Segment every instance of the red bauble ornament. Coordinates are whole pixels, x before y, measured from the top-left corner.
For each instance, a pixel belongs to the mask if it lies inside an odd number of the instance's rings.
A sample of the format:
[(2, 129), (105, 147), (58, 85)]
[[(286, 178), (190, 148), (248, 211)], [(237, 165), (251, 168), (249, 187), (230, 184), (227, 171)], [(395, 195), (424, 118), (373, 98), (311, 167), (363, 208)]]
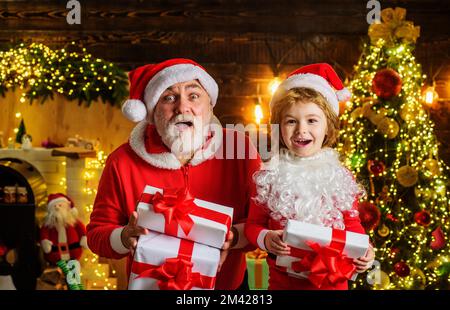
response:
[(394, 270), (397, 275), (401, 277), (405, 277), (409, 275), (410, 273), (410, 267), (403, 261), (398, 261), (394, 266)]
[(383, 162), (378, 160), (368, 160), (368, 170), (373, 174), (376, 176), (378, 176), (384, 172), (385, 168), (385, 166)]
[(379, 97), (383, 99), (388, 99), (395, 96), (399, 94), (402, 88), (402, 80), (399, 74), (393, 69), (387, 68), (388, 69), (383, 69), (377, 72), (374, 77), (372, 81), (372, 91)]
[(415, 213), (414, 218), (415, 222), (420, 225), (424, 226), (428, 226), (430, 224), (431, 220), (431, 218), (430, 213), (424, 210)]
[(435, 229), (432, 233), (432, 235), (434, 238), (434, 240), (430, 242), (430, 247), (434, 250), (438, 250), (444, 247), (445, 245), (445, 236), (440, 226), (439, 227)]
[(376, 205), (367, 201), (363, 201), (358, 204), (358, 208), (360, 220), (362, 225), (366, 231), (370, 231), (374, 229), (374, 228), (378, 226), (381, 215), (380, 211)]

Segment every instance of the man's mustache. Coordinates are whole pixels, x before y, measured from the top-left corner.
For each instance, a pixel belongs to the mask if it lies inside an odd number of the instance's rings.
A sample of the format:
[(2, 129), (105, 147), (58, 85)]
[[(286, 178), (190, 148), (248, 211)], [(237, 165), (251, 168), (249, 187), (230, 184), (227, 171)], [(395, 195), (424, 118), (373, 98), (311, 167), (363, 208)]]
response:
[(169, 125), (173, 125), (179, 122), (192, 122), (194, 125), (194, 121), (195, 117), (193, 115), (189, 114), (178, 114), (169, 121)]

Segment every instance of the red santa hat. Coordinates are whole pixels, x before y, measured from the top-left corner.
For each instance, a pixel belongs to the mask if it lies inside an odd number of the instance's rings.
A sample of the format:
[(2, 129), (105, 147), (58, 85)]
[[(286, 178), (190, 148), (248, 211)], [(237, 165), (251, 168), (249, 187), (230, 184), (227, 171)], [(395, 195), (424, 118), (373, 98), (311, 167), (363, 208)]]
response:
[(57, 203), (62, 202), (67, 202), (69, 203), (71, 208), (74, 209), (74, 204), (72, 200), (67, 196), (61, 193), (57, 193), (53, 194), (50, 194), (48, 197), (47, 208), (49, 209), (56, 205)]
[(136, 122), (144, 120), (148, 113), (151, 113), (163, 92), (169, 87), (175, 84), (192, 80), (198, 80), (209, 95), (211, 99), (211, 104), (215, 106), (218, 95), (218, 86), (214, 79), (208, 74), (204, 68), (192, 60), (178, 58), (180, 59), (172, 59), (164, 61), (158, 64), (150, 64), (139, 67), (129, 72), (130, 90), (130, 96), (124, 103), (122, 107), (123, 114), (130, 120)]
[(281, 83), (271, 100), (270, 107), (291, 89), (300, 87), (314, 89), (325, 97), (335, 113), (339, 116), (339, 102), (349, 100), (351, 96), (350, 91), (344, 87), (342, 82), (332, 67), (326, 63), (319, 63), (305, 66), (298, 69), (289, 74), (288, 78)]

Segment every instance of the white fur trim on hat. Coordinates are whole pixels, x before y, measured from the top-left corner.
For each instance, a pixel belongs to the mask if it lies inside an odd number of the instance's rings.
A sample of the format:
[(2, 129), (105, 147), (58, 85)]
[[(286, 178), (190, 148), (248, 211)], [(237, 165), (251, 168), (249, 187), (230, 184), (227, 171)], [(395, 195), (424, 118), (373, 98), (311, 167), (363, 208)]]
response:
[(50, 201), (47, 205), (48, 210), (49, 209), (57, 204), (57, 203), (62, 202), (68, 202), (71, 206), (71, 202), (66, 198), (64, 197), (61, 197), (54, 199)]
[(136, 99), (128, 99), (123, 103), (122, 107), (122, 111), (125, 116), (130, 120), (134, 122), (139, 122), (145, 119), (145, 118), (147, 114), (147, 110), (144, 103), (140, 100)]
[(274, 103), (280, 99), (285, 93), (291, 89), (300, 87), (313, 89), (322, 94), (328, 102), (332, 108), (336, 115), (339, 115), (339, 102), (336, 94), (334, 90), (325, 79), (318, 75), (309, 73), (303, 74), (296, 74), (291, 76), (281, 83), (273, 97), (270, 103), (270, 107), (272, 107)]
[(343, 89), (336, 91), (336, 93), (337, 97), (340, 102), (350, 100), (351, 96), (351, 92), (346, 88), (343, 88)]
[(201, 84), (210, 96), (212, 107), (216, 104), (218, 93), (218, 86), (214, 79), (203, 69), (192, 64), (179, 64), (165, 68), (153, 76), (153, 77), (146, 86), (144, 94), (144, 101), (147, 106), (147, 111), (150, 113), (156, 105), (162, 93), (168, 88), (175, 84), (192, 80), (198, 79)]

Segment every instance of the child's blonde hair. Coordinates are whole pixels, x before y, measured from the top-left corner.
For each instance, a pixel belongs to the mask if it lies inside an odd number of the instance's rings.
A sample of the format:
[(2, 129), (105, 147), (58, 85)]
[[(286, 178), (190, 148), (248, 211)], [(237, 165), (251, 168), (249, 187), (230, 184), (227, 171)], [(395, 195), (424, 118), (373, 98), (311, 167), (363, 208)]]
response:
[[(323, 95), (313, 89), (300, 87), (301, 88), (291, 88), (284, 96), (274, 103), (271, 109), (271, 124), (281, 124), (283, 113), (294, 104), (311, 102), (316, 104), (321, 108), (325, 115), (327, 120), (327, 131), (322, 147), (332, 147), (337, 141), (339, 133), (339, 119)], [(282, 136), (280, 132), (280, 146), (286, 147), (282, 139)]]

